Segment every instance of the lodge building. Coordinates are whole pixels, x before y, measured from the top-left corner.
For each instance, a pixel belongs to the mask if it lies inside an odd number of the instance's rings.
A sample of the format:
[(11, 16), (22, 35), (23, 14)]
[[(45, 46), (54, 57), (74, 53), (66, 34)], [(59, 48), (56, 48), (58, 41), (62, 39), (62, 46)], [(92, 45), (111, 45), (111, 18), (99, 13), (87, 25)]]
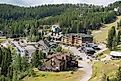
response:
[(43, 64), (39, 69), (43, 71), (64, 71), (68, 69), (69, 68), (75, 68), (73, 67), (77, 68), (78, 67), (78, 63), (75, 59), (71, 58), (69, 54), (65, 54), (60, 53), (56, 54), (48, 55), (46, 59), (44, 59), (44, 63)]

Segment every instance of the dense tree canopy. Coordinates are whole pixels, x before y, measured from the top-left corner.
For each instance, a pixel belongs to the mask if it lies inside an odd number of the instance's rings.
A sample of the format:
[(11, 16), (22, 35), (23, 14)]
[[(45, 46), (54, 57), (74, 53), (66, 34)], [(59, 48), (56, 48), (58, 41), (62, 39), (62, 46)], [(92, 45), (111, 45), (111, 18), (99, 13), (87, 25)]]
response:
[(0, 47), (0, 81), (18, 81), (22, 78), (29, 74), (30, 72), (31, 66), (30, 68), (31, 64), (30, 65), (29, 61), (27, 57), (22, 57), (19, 55), (15, 55), (17, 54), (12, 55), (12, 53), (10, 49), (11, 48)]
[[(31, 38), (32, 36), (33, 38), (34, 39), (40, 39), (38, 36), (37, 29), (39, 29), (42, 27), (40, 26), (47, 25), (60, 24), (61, 28), (63, 29), (63, 33), (67, 33), (72, 32), (72, 33), (76, 32), (80, 32), (81, 30), (79, 29), (85, 28), (86, 30), (91, 29), (99, 29), (103, 24), (112, 22), (113, 21), (116, 19), (116, 13), (113, 11), (115, 7), (120, 7), (121, 4), (120, 1), (105, 7), (101, 6), (97, 6), (84, 4), (65, 4), (49, 5), (45, 5), (33, 7), (22, 7), (10, 5), (1, 4), (0, 7), (0, 30), (4, 31), (4, 34), (7, 35), (11, 36), (12, 35), (27, 36)], [(33, 41), (32, 39), (29, 40), (31, 40)]]
[(43, 61), (43, 60), (46, 56), (42, 51), (38, 50), (36, 50), (32, 55), (32, 66), (37, 68), (41, 66)]

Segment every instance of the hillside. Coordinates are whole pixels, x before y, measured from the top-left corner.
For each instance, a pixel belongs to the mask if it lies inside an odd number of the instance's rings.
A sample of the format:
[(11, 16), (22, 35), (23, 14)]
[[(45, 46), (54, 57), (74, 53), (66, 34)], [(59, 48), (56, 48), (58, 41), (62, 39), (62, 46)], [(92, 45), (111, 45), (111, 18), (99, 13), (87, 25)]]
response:
[[(96, 6), (92, 5), (82, 4), (65, 4), (45, 5), (33, 7), (22, 7), (10, 5), (1, 4), (0, 7), (0, 13), (0, 29), (5, 30), (5, 27), (10, 28), (9, 26), (12, 26), (13, 28), (17, 25), (21, 27), (21, 26), (25, 26), (22, 28), (26, 28), (25, 25), (28, 24), (32, 27), (32, 25), (35, 26), (36, 22), (39, 25), (51, 25), (57, 23), (59, 23), (62, 28), (66, 28), (63, 32), (67, 31), (70, 32), (80, 32), (81, 27), (82, 28), (89, 29), (99, 29), (101, 27), (102, 23), (109, 23), (115, 19), (116, 17), (116, 15), (111, 8), (110, 10), (109, 7)], [(12, 34), (17, 34), (14, 30)], [(47, 18), (48, 16), (48, 19), (44, 19)], [(23, 31), (22, 29), (21, 32)], [(33, 24), (30, 24), (31, 23)]]
[[(92, 5), (82, 4), (63, 4), (45, 5), (33, 7), (22, 7), (10, 5), (2, 4), (0, 6), (0, 29), (5, 35), (9, 36), (18, 35), (16, 36), (28, 37), (30, 40), (35, 41), (39, 40), (41, 38), (40, 36), (41, 32), (40, 34), (37, 29), (42, 29), (43, 27), (43, 25), (52, 25), (58, 23), (62, 29), (62, 32), (65, 33), (79, 33), (83, 31), (84, 33), (88, 33), (88, 31), (92, 30), (96, 30), (100, 29), (103, 24), (107, 24), (112, 22), (116, 20), (117, 13), (116, 12), (112, 9), (116, 7), (111, 4), (111, 6), (109, 6), (105, 7)], [(113, 4), (119, 3), (119, 8), (120, 6), (120, 1)], [(119, 13), (118, 14), (119, 16)]]
[(117, 27), (117, 21), (118, 23), (121, 19), (121, 16), (117, 16), (117, 18), (115, 22), (108, 24), (104, 24), (103, 27), (102, 26), (100, 30), (93, 31), (92, 33), (94, 37), (95, 42), (101, 43), (99, 42), (105, 42), (106, 44), (107, 35), (108, 37), (108, 32), (111, 28), (113, 26)]
[[(101, 6), (89, 4), (51, 4), (32, 7), (23, 7), (12, 5), (4, 4), (0, 4), (0, 81), (80, 81), (109, 81), (121, 81), (121, 59), (120, 61), (121, 56), (118, 51), (121, 51), (121, 1), (117, 1), (117, 2), (110, 4), (107, 6)], [(94, 36), (94, 41), (93, 39)]]

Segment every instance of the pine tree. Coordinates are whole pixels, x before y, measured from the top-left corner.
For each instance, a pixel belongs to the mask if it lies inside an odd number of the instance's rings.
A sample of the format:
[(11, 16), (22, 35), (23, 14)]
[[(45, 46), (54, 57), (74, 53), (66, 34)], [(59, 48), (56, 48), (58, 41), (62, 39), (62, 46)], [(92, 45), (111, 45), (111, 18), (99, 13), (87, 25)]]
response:
[(22, 72), (29, 71), (27, 70), (31, 67), (29, 67), (29, 62), (27, 57), (22, 57), (21, 62), (21, 66)]
[(31, 59), (32, 65), (32, 66), (37, 68), (42, 65), (42, 61), (45, 57), (45, 55), (42, 51), (36, 50), (32, 55), (32, 61)]
[(6, 81), (5, 78), (6, 77), (2, 75), (1, 77), (0, 75), (0, 81)]
[(121, 67), (119, 67), (117, 74), (117, 81), (121, 81)]
[(117, 40), (117, 45), (119, 45), (120, 41), (121, 37), (120, 39), (121, 34), (121, 30), (119, 30), (117, 35), (116, 42)]
[(15, 69), (13, 72), (13, 76), (12, 81), (18, 81), (17, 71)]
[(22, 66), (21, 61), (22, 59), (20, 54), (16, 55), (15, 62), (15, 67), (16, 65), (15, 69), (18, 71), (21, 71), (22, 67), (20, 66)]
[(2, 51), (2, 50), (0, 47), (0, 67), (1, 65), (3, 57), (2, 59), (3, 56)]
[(32, 66), (36, 67), (37, 68), (39, 64), (39, 59), (40, 61), (38, 51), (37, 49), (36, 52), (35, 51), (32, 55)]
[(12, 58), (10, 50), (6, 48), (2, 48), (2, 56), (1, 69), (1, 74), (6, 75), (7, 75), (8, 69), (11, 64), (12, 60)]
[(115, 41), (116, 35), (116, 31), (114, 25), (108, 33), (107, 46), (111, 51), (115, 45), (116, 39)]
[(116, 49), (117, 43), (116, 37), (114, 37), (113, 40), (112, 44), (112, 48), (113, 50)]

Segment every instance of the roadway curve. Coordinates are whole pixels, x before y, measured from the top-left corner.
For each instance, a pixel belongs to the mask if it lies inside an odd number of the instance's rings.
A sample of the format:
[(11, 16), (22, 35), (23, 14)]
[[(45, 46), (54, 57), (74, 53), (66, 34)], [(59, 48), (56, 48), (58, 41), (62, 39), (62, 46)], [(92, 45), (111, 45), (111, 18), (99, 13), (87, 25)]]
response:
[(77, 55), (81, 57), (82, 57), (83, 61), (81, 61), (79, 62), (79, 66), (82, 66), (83, 68), (84, 73), (81, 78), (80, 81), (87, 81), (91, 78), (92, 74), (92, 65), (87, 62), (89, 62), (89, 58), (88, 60), (86, 54), (82, 53), (79, 52), (81, 51), (77, 51), (79, 50), (75, 47), (69, 47), (69, 51), (70, 49), (71, 53), (72, 51), (75, 56)]

